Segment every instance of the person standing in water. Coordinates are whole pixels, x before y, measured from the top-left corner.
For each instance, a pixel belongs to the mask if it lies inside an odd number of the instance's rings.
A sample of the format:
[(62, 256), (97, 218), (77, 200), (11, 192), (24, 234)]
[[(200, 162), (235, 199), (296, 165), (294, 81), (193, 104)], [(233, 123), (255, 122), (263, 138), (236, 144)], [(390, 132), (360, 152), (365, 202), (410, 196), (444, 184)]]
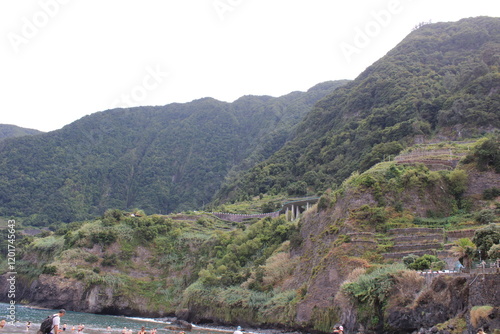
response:
[[(57, 334), (62, 332), (63, 331), (60, 326), (60, 318), (64, 316), (66, 312), (64, 309), (60, 309), (59, 312), (53, 315), (51, 321), (52, 319), (51, 327), (50, 325), (51, 331), (52, 333)], [(43, 330), (38, 330), (37, 334), (43, 334), (42, 331)]]

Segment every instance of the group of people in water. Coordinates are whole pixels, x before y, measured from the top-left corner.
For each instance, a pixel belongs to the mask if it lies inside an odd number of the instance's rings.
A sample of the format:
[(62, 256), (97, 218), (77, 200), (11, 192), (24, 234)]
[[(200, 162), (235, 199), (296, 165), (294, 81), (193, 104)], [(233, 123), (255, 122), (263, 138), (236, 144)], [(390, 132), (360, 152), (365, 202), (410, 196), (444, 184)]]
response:
[[(60, 328), (60, 333), (79, 334), (84, 334), (85, 325), (81, 324), (77, 326), (71, 326), (71, 329), (67, 324), (63, 324)], [(123, 328), (123, 330), (119, 333), (124, 334), (158, 334), (157, 328), (153, 328), (152, 330), (147, 330), (143, 325), (140, 330), (136, 332), (132, 329), (127, 329), (127, 327)], [(26, 322), (26, 330), (29, 334), (31, 328), (35, 333), (38, 329), (38, 327), (33, 325), (31, 321)], [(109, 325), (106, 330), (102, 334), (112, 334), (117, 333), (117, 330), (113, 331)], [(7, 324), (5, 320), (0, 320), (0, 329), (3, 329)], [(178, 334), (185, 334), (183, 331)]]
[[(67, 333), (76, 334), (83, 334), (83, 330), (85, 329), (85, 325), (81, 324), (74, 326), (69, 330), (67, 324), (63, 324), (61, 328), (63, 332)], [(159, 334), (156, 327), (149, 331), (148, 331), (143, 325), (140, 330), (136, 334)], [(343, 325), (336, 325), (332, 330), (332, 334), (344, 334), (344, 329)], [(135, 334), (134, 330), (124, 327), (120, 334)], [(108, 326), (106, 330), (103, 334), (111, 334), (116, 333), (116, 331), (112, 331), (111, 327)], [(239, 325), (236, 330), (233, 334), (244, 334), (242, 329)], [(26, 325), (26, 331), (30, 332), (29, 331), (32, 326), (32, 324), (29, 320)], [(6, 320), (0, 320), (0, 329), (4, 328), (6, 324)], [(479, 329), (478, 334), (487, 334), (483, 329)], [(183, 331), (177, 334), (185, 334)]]

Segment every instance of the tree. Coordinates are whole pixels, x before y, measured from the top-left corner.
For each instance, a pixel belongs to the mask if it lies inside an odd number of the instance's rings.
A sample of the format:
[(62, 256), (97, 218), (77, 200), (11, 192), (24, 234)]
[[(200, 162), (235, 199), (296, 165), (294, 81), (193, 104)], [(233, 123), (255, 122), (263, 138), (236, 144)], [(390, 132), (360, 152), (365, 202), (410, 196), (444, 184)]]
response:
[[(443, 270), (445, 265), (443, 261), (439, 260), (435, 255), (425, 254), (419, 257), (416, 257), (412, 254), (402, 259), (409, 269), (418, 270), (424, 270), (428, 269), (435, 270)], [(410, 262), (408, 265), (407, 262)], [(410, 261), (413, 259), (411, 263)], [(409, 257), (412, 256), (413, 255), (413, 257)]]
[(472, 240), (472, 242), (476, 245), (478, 250), (485, 256), (488, 256), (488, 252), (492, 246), (499, 243), (500, 237), (500, 225), (496, 224), (489, 224), (489, 225), (476, 231)]
[(492, 246), (489, 250), (487, 254), (490, 259), (495, 260), (500, 258), (500, 244), (495, 244), (497, 245)]
[(270, 201), (261, 205), (261, 209), (262, 213), (268, 213), (276, 211), (281, 207)]
[(458, 257), (460, 262), (463, 264), (466, 270), (470, 269), (471, 265), (470, 262), (476, 248), (476, 245), (468, 238), (461, 238), (456, 241), (454, 246), (450, 249), (453, 255)]
[(477, 163), (479, 168), (482, 170), (488, 169), (486, 168), (491, 167), (498, 173), (500, 173), (500, 136), (496, 136), (491, 138), (482, 143), (476, 150), (474, 155), (477, 159)]
[(447, 179), (451, 193), (458, 198), (460, 197), (467, 188), (468, 175), (467, 174), (464, 170), (459, 169), (455, 169), (448, 174)]

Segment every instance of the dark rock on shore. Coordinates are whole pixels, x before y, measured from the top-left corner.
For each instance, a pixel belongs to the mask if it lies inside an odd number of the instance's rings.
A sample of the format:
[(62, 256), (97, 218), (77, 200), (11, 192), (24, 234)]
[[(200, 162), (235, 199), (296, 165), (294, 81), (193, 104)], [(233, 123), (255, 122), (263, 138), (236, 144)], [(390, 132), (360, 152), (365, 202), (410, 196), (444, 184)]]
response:
[(174, 320), (170, 325), (165, 326), (165, 329), (176, 331), (182, 330), (187, 331), (191, 331), (192, 329), (192, 324), (186, 321), (177, 319), (178, 320)]

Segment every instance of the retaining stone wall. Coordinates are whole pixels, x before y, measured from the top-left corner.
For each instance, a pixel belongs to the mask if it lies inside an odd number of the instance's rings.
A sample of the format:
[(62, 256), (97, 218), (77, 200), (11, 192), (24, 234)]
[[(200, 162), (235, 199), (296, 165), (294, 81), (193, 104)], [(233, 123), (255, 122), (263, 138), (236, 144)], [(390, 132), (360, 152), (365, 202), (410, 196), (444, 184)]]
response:
[(444, 233), (444, 229), (442, 228), (395, 228), (388, 231), (389, 234), (405, 235), (409, 234), (426, 233), (430, 234), (430, 233), (434, 234), (439, 233)]

